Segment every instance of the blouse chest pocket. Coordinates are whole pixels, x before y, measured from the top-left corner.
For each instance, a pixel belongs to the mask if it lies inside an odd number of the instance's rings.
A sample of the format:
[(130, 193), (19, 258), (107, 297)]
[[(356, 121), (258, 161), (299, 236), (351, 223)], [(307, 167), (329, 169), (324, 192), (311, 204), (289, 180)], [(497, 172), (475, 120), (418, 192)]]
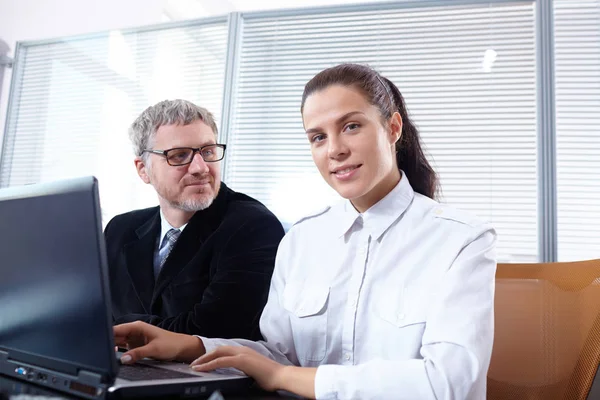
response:
[(406, 291), (381, 291), (388, 294), (376, 299), (373, 303), (374, 325), (381, 334), (379, 341), (381, 348), (386, 349), (381, 357), (388, 359), (422, 359), (421, 351), (424, 336), (427, 325), (430, 300), (421, 295), (413, 296)]
[(300, 360), (309, 361), (307, 362), (324, 360), (326, 354), (328, 341), (327, 334), (329, 286), (313, 285), (292, 282), (287, 284), (284, 289), (283, 296), (283, 307), (288, 311), (297, 355)]
[[(380, 318), (398, 328), (404, 328), (409, 326), (422, 324), (423, 330), (427, 320), (429, 301), (422, 296), (416, 295), (413, 291), (405, 289), (399, 289), (394, 296), (383, 296), (377, 299), (373, 312)], [(394, 293), (389, 291), (383, 291), (383, 293)]]

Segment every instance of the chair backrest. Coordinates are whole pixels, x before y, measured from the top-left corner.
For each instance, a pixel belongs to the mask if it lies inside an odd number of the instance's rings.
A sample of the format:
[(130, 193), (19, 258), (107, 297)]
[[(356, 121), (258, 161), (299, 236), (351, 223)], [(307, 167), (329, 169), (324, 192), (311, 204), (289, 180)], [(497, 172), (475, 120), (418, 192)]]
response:
[(526, 264), (498, 264), (496, 277), (495, 318), (495, 338), (490, 368), (488, 374), (488, 400), (513, 399), (542, 400), (555, 399), (586, 400), (600, 362), (600, 259), (579, 262)]

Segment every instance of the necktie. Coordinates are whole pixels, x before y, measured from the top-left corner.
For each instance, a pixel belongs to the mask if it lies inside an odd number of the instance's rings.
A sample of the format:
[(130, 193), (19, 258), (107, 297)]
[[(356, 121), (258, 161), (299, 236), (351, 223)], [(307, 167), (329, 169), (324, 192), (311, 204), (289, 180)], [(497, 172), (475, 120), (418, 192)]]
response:
[(168, 257), (176, 242), (181, 232), (179, 229), (170, 229), (165, 235), (162, 242), (161, 246), (159, 250), (159, 258), (160, 256), (159, 268), (162, 267)]

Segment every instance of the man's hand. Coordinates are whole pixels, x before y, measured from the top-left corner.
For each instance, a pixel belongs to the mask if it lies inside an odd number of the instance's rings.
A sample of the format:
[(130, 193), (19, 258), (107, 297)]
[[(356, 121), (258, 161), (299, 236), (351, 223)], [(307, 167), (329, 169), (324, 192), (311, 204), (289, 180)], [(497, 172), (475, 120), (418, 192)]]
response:
[(205, 349), (201, 339), (193, 336), (171, 332), (143, 322), (138, 321), (120, 325), (113, 326), (115, 345), (121, 347), (128, 349), (128, 351), (122, 355), (121, 360), (122, 364), (130, 364), (146, 357), (155, 359), (168, 361), (175, 360), (185, 362), (190, 362), (200, 356), (205, 355)]

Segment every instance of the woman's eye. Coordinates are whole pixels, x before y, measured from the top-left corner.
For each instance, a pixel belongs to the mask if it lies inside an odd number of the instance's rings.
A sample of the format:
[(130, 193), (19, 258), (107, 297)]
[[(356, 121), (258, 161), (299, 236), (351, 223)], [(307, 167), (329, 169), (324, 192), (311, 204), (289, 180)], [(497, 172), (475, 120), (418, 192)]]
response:
[(316, 143), (321, 141), (325, 139), (325, 135), (321, 134), (316, 134), (318, 135), (314, 135), (311, 139), (311, 142)]

